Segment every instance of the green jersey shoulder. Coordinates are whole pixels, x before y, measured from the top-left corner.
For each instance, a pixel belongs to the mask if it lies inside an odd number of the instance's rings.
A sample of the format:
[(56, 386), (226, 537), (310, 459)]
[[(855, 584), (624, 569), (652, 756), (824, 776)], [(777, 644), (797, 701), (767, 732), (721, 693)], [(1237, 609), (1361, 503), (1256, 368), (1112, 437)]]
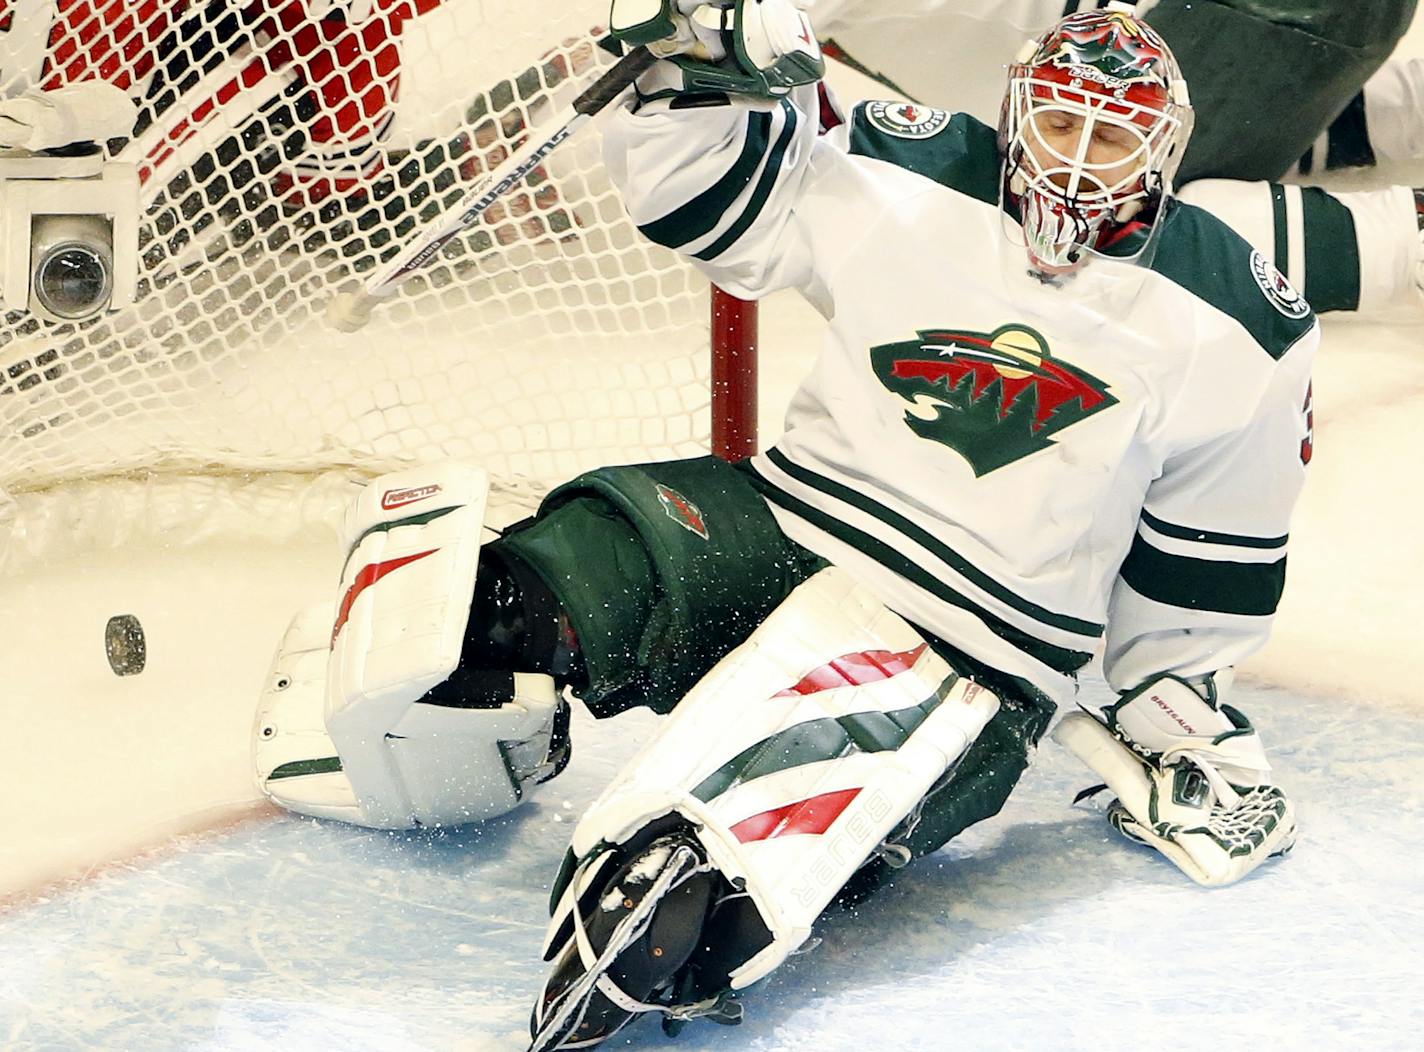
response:
[(1000, 165), (996, 131), (966, 113), (951, 113), (912, 102), (868, 101), (856, 105), (850, 117), (849, 153), (890, 163), (984, 202), (998, 202)]
[(1157, 233), (1158, 243), (1150, 253), (1148, 267), (1239, 323), (1271, 358), (1279, 360), (1316, 324), (1310, 305), (1269, 260), (1214, 215), (1195, 206), (1172, 201)]

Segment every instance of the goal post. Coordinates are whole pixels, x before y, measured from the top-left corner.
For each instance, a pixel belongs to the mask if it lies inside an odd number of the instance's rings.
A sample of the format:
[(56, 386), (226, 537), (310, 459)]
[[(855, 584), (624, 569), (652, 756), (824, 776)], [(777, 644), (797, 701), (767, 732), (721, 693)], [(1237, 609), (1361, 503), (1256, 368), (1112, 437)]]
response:
[(742, 460), (758, 451), (758, 326), (759, 310), (757, 302), (742, 300), (714, 286), (711, 290), (711, 448), (716, 455), (730, 461)]

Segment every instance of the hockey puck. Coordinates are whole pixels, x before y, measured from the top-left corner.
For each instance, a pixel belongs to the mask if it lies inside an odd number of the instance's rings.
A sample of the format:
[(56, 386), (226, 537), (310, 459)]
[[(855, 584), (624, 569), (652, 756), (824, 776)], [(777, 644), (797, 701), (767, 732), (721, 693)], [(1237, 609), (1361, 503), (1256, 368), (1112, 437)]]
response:
[(146, 663), (146, 641), (143, 629), (137, 618), (128, 614), (111, 616), (106, 626), (104, 641), (107, 658), (112, 671), (119, 676), (135, 675), (143, 671)]

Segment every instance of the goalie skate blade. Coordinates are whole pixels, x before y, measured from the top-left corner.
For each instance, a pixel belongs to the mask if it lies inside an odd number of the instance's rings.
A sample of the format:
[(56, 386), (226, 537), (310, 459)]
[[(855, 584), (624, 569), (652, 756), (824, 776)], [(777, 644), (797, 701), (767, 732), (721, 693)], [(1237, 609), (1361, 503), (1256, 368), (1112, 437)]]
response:
[[(576, 920), (579, 929), (558, 962), (541, 998), (543, 1011), (536, 1010), (530, 1024), (533, 1037), (528, 1052), (544, 1052), (597, 1045), (611, 1037), (636, 1016), (655, 1008), (638, 1000), (647, 997), (681, 968), (695, 947), (711, 897), (712, 879), (694, 879), (712, 871), (689, 845), (674, 844), (657, 877), (641, 884), (630, 874), (661, 845), (656, 845), (624, 867), (610, 880), (600, 902), (616, 895), (618, 911), (598, 909), (586, 923)], [(673, 913), (680, 921), (695, 915), (696, 924), (659, 924), (658, 908), (678, 893), (687, 899)], [(593, 947), (606, 939), (601, 951)]]

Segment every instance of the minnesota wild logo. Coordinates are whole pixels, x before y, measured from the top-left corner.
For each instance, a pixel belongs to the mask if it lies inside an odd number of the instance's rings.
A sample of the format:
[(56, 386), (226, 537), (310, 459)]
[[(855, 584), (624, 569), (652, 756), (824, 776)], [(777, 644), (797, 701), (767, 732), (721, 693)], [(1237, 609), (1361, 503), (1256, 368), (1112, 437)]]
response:
[(886, 388), (911, 404), (904, 417), (906, 423), (918, 436), (947, 445), (967, 460), (978, 477), (1054, 444), (1051, 436), (1117, 403), (1105, 382), (1050, 354), (1046, 341), (1038, 332), (1024, 325), (1010, 324), (988, 333), (943, 329), (919, 330), (917, 339), (871, 347), (872, 368)]
[(667, 516), (684, 528), (698, 536), (705, 541), (711, 539), (701, 509), (677, 491), (659, 482), (656, 486), (657, 497)]

